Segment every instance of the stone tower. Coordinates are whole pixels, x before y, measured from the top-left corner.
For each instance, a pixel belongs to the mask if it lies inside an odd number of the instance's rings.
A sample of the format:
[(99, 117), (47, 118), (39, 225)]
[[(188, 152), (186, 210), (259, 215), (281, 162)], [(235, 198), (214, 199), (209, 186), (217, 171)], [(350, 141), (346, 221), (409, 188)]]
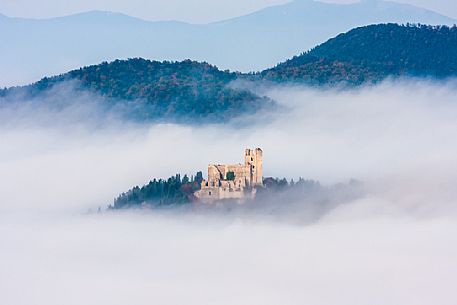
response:
[(249, 183), (251, 187), (262, 186), (263, 184), (263, 166), (262, 162), (263, 156), (263, 151), (259, 148), (254, 149), (245, 149), (245, 165), (249, 174), (250, 172)]

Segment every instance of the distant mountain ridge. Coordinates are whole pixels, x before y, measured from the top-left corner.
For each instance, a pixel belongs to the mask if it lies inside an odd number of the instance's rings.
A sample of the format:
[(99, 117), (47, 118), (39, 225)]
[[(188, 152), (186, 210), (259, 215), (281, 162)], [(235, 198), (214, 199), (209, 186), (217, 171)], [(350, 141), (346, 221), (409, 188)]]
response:
[(9, 72), (0, 74), (0, 86), (7, 86), (29, 83), (37, 80), (44, 75), (52, 75), (79, 67), (117, 59), (142, 57), (157, 60), (175, 60), (180, 61), (188, 58), (198, 61), (207, 61), (223, 69), (246, 71), (260, 71), (285, 60), (352, 28), (372, 24), (392, 22), (398, 23), (451, 24), (457, 23), (454, 19), (423, 9), (409, 5), (383, 1), (363, 1), (358, 3), (342, 5), (305, 0), (297, 0), (286, 4), (267, 8), (251, 14), (223, 21), (200, 25), (174, 21), (152, 22), (117, 13), (95, 11), (68, 16), (41, 20), (4, 17), (0, 18), (0, 35), (2, 39), (0, 46), (0, 70)]

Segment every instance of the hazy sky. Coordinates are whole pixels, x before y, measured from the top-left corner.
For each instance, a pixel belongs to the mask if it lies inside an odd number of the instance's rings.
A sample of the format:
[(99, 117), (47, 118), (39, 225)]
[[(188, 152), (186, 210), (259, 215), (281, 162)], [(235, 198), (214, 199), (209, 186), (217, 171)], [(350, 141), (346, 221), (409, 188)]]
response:
[[(133, 0), (127, 1), (113, 0), (0, 0), (0, 13), (10, 16), (42, 18), (65, 15), (77, 12), (92, 10), (105, 10), (121, 12), (134, 16), (152, 20), (179, 20), (197, 23), (202, 23), (224, 19), (245, 14), (268, 6), (290, 2), (286, 0), (184, 0)], [(457, 18), (457, 2), (452, 0), (400, 0), (396, 1), (413, 4), (440, 12), (449, 16)], [(329, 0), (325, 2), (345, 3), (358, 2), (353, 0)]]

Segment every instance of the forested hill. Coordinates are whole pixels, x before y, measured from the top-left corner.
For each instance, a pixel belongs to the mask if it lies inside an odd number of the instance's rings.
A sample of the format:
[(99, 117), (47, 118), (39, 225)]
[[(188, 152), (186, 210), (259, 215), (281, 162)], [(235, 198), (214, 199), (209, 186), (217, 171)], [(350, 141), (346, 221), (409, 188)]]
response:
[(413, 76), (440, 79), (457, 75), (457, 27), (443, 27), (385, 24), (357, 28), (338, 36), (311, 50), (263, 72), (251, 74), (245, 74), (222, 71), (213, 65), (188, 60), (180, 62), (160, 62), (137, 58), (103, 63), (74, 70), (61, 75), (43, 79), (31, 85), (0, 90), (0, 104), (9, 98), (19, 96), (21, 100), (34, 100), (62, 107), (61, 100), (75, 101), (71, 98), (53, 97), (52, 90), (62, 85), (71, 84), (73, 90), (71, 94), (78, 95), (81, 91), (94, 93), (102, 97), (101, 102), (107, 110), (112, 110), (136, 121), (151, 121), (203, 123), (224, 122), (241, 115), (252, 114), (263, 108), (273, 106), (274, 102), (245, 89), (230, 84), (237, 79), (253, 81), (264, 80), (278, 82), (298, 83), (310, 85), (324, 85), (342, 83), (353, 85), (379, 82), (388, 77)]
[(312, 84), (323, 84), (345, 82), (352, 84), (360, 84), (368, 82), (378, 82), (389, 76), (408, 76), (442, 78), (457, 75), (457, 27), (413, 25), (381, 24), (357, 28), (336, 37), (303, 54), (262, 72), (261, 76), (265, 79), (283, 82), (302, 82)]
[(122, 109), (136, 120), (190, 120), (195, 123), (204, 122), (223, 122), (242, 114), (253, 113), (261, 108), (273, 104), (270, 100), (258, 96), (246, 90), (231, 88), (228, 84), (237, 78), (237, 73), (222, 71), (212, 65), (188, 60), (180, 62), (161, 62), (142, 59), (129, 59), (85, 67), (57, 76), (43, 79), (29, 86), (12, 88), (3, 90), (0, 95), (6, 96), (13, 92), (29, 98), (38, 98), (57, 85), (69, 83), (76, 87), (76, 91), (81, 90), (91, 91), (104, 97), (104, 103)]

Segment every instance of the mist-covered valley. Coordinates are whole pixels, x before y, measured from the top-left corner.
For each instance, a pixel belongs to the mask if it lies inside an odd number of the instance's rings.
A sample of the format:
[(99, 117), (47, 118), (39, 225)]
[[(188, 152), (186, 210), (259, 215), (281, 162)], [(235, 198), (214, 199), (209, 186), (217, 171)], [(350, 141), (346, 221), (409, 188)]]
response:
[[(17, 103), (2, 103), (0, 109), (0, 244), (0, 270), (1, 302), (5, 304), (126, 304), (179, 304), (185, 303), (252, 304), (454, 304), (456, 300), (453, 285), (457, 271), (456, 254), (457, 146), (455, 142), (457, 130), (457, 82), (453, 79), (439, 82), (414, 79), (397, 79), (350, 89), (279, 86), (253, 89), (277, 102), (279, 107), (235, 118), (227, 123), (198, 125), (125, 121), (114, 109), (105, 110), (102, 97), (92, 92), (75, 93), (71, 84), (64, 84), (48, 96), (54, 102), (62, 101), (62, 107), (51, 107), (16, 97)], [(280, 197), (281, 202), (265, 202), (269, 209), (262, 208), (261, 202), (248, 212), (221, 209), (216, 212), (186, 209), (103, 211), (116, 195), (134, 186), (146, 184), (150, 179), (205, 170), (208, 163), (240, 163), (244, 147), (261, 147), (264, 152), (264, 176), (313, 179), (327, 189), (356, 179), (364, 189), (356, 196), (334, 201), (330, 208), (315, 214), (305, 213), (309, 198), (288, 205), (287, 196)]]

